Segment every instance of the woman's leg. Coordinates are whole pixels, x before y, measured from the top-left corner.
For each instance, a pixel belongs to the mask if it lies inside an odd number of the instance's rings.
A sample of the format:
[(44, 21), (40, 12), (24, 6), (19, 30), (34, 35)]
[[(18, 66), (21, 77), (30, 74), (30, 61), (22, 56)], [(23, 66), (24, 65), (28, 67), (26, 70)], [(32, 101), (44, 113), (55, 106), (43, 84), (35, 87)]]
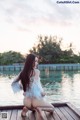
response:
[(38, 107), (42, 110), (47, 111), (53, 113), (54, 111), (54, 106), (46, 101), (42, 99), (39, 99), (33, 98), (32, 102), (32, 106), (36, 108), (37, 107)]
[(42, 115), (41, 110), (39, 107), (36, 107), (36, 120), (44, 120)]
[(53, 108), (49, 107), (51, 108), (47, 107), (43, 106), (45, 107), (39, 107), (42, 111), (46, 111), (51, 113), (52, 115), (54, 112), (54, 106)]
[(31, 98), (29, 97), (25, 97), (23, 101), (24, 106), (28, 107), (26, 108), (31, 108)]
[(31, 98), (27, 97), (26, 96), (23, 100), (23, 102), (24, 106), (22, 111), (21, 114), (22, 117), (26, 116), (27, 111), (31, 108)]

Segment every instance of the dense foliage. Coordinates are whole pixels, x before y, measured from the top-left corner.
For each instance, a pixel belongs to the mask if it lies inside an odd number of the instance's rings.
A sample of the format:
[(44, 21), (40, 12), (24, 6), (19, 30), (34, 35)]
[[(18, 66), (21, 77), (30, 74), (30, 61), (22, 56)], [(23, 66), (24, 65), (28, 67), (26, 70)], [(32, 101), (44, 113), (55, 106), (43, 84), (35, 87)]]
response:
[[(74, 54), (73, 49), (72, 43), (70, 43), (69, 47), (67, 49), (63, 50), (62, 49), (62, 39), (56, 40), (59, 39), (55, 36), (40, 36), (42, 35), (38, 36), (38, 43), (32, 47), (33, 48), (29, 50), (30, 53), (34, 53), (38, 55), (39, 55), (40, 59), (40, 63), (47, 63), (45, 64), (54, 63), (52, 64), (57, 63), (80, 63), (80, 54), (78, 55)], [(9, 65), (16, 63), (23, 63), (25, 62), (25, 58), (21, 53), (13, 51), (9, 51), (9, 52), (0, 53), (0, 65), (7, 65), (11, 64)]]
[(0, 65), (7, 65), (15, 63), (20, 63), (24, 62), (25, 59), (22, 54), (18, 53), (20, 52), (9, 51), (9, 52), (0, 53)]
[(41, 56), (40, 62), (43, 63), (80, 63), (80, 54), (79, 56), (74, 54), (73, 49), (72, 43), (71, 42), (69, 46), (66, 50), (62, 50), (61, 47), (62, 43), (62, 39), (57, 40), (57, 37), (55, 36), (48, 36), (50, 37), (46, 36), (40, 36), (42, 35), (38, 36), (38, 41), (39, 41), (37, 45), (35, 47), (34, 45), (32, 49), (30, 49), (30, 53), (34, 53), (39, 55), (40, 56)]

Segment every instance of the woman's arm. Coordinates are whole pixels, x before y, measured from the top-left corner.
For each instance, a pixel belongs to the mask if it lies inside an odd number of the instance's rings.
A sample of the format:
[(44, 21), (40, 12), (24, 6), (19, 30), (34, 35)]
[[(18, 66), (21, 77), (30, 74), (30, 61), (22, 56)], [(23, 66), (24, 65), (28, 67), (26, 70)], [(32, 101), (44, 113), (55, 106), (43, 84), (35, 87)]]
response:
[(20, 72), (14, 80), (13, 83), (17, 82), (21, 79), (19, 77), (21, 72)]
[(47, 94), (45, 92), (41, 92), (41, 94), (43, 97)]
[(20, 92), (21, 89), (22, 91), (22, 86), (20, 82), (21, 82), (19, 78), (19, 76), (21, 72), (20, 72), (16, 78), (15, 78), (11, 84), (12, 89), (14, 93)]

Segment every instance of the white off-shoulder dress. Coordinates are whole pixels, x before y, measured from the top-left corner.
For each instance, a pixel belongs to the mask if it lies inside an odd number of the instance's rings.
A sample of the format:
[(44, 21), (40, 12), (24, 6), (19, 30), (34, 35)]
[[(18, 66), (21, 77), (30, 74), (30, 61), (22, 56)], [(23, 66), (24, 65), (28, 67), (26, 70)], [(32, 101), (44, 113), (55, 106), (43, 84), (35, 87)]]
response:
[[(27, 97), (34, 97), (38, 99), (44, 98), (43, 99), (45, 98), (42, 96), (42, 92), (44, 92), (42, 85), (40, 81), (40, 76), (39, 75), (40, 73), (38, 69), (35, 69), (36, 75), (31, 77), (30, 80), (30, 87), (28, 91), (27, 89), (25, 93), (24, 91), (24, 96)], [(13, 81), (11, 87), (12, 85), (12, 88), (14, 92), (15, 93), (21, 90), (21, 88), (19, 82), (17, 82)]]

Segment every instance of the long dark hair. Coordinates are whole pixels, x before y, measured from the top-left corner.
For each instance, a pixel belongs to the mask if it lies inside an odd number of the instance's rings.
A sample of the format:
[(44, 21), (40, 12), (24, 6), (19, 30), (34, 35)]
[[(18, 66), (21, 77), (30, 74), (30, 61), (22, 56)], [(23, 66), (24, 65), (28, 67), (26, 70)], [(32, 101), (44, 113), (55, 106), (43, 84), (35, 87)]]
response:
[(35, 57), (38, 57), (34, 54), (28, 54), (27, 58), (26, 59), (24, 67), (19, 76), (19, 80), (20, 79), (23, 86), (24, 93), (27, 89), (31, 88), (30, 87), (30, 78), (33, 74), (33, 68), (35, 64)]

